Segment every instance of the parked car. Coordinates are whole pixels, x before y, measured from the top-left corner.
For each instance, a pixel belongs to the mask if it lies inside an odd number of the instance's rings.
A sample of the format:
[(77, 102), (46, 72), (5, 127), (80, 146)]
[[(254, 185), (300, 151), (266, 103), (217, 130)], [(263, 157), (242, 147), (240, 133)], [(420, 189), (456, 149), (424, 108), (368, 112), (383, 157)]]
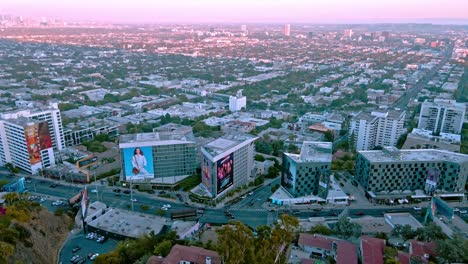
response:
[(129, 200), (133, 202), (137, 202), (139, 201), (135, 198)]
[(55, 188), (59, 185), (55, 184), (52, 184), (51, 183), (50, 188)]
[(76, 246), (76, 247), (72, 249), (73, 254), (74, 253), (80, 250), (82, 248), (80, 246)]
[(129, 190), (124, 190), (123, 193), (128, 194), (130, 194), (131, 191)]
[(94, 260), (99, 256), (99, 253), (96, 253), (89, 259)]
[(415, 207), (412, 208), (416, 211), (419, 211), (423, 209), (420, 207), (415, 206)]
[(74, 262), (81, 257), (78, 255), (74, 255), (70, 260), (70, 262)]
[(153, 190), (148, 190), (147, 192), (150, 194), (155, 194), (155, 191)]
[(116, 189), (111, 190), (114, 192), (120, 193), (121, 191), (121, 190), (116, 188)]

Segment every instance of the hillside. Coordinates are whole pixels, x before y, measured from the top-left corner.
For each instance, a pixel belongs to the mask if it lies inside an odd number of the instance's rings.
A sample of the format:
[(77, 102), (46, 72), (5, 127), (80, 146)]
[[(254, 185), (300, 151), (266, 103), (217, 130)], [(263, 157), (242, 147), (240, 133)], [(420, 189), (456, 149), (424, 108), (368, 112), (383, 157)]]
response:
[(6, 215), (0, 215), (0, 263), (35, 263), (42, 264), (57, 263), (57, 254), (59, 249), (69, 233), (69, 227), (72, 223), (71, 217), (64, 215), (57, 216), (46, 210), (36, 203), (32, 203), (24, 200), (16, 200), (9, 203), (6, 207)]

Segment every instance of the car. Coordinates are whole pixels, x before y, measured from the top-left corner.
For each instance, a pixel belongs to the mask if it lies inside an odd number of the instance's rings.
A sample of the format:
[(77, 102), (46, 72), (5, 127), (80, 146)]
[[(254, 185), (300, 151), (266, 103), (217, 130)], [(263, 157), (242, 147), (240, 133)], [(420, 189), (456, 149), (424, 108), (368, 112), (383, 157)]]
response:
[(147, 192), (150, 194), (155, 194), (155, 191), (153, 190), (148, 190)]
[(137, 202), (139, 201), (135, 198), (131, 198), (133, 199), (131, 199), (129, 200), (133, 202)]
[(460, 210), (460, 214), (467, 214), (468, 211), (466, 210)]
[(458, 208), (454, 208), (453, 211), (455, 212), (459, 212), (461, 210)]
[(121, 194), (117, 193), (115, 194), (114, 195), (114, 196), (121, 197)]
[(74, 253), (80, 250), (82, 248), (80, 246), (76, 246), (76, 247), (72, 249), (73, 254)]
[(161, 207), (161, 210), (167, 211), (169, 208), (165, 207)]
[(166, 192), (164, 191), (160, 191), (159, 194), (166, 194)]
[(415, 207), (412, 208), (416, 211), (419, 211), (423, 209), (420, 207), (415, 206)]
[(91, 193), (97, 193), (99, 191), (97, 189), (93, 189), (92, 188)]
[(167, 207), (169, 210), (171, 207), (171, 205), (169, 204), (164, 204), (163, 207)]
[(39, 202), (41, 203), (47, 200), (45, 198), (41, 198)]
[(107, 238), (104, 236), (99, 236), (96, 240), (96, 242), (100, 243), (104, 243)]
[(99, 253), (96, 253), (89, 259), (94, 260), (99, 256)]
[(81, 258), (80, 259), (77, 263), (77, 264), (81, 264), (87, 261), (85, 260), (87, 259)]
[(70, 262), (73, 262), (80, 258), (80, 256), (78, 255), (74, 255), (70, 260)]
[(92, 252), (88, 254), (87, 257), (89, 259), (93, 258), (91, 257), (96, 253), (92, 253)]
[(360, 211), (358, 212), (356, 212), (355, 215), (359, 216), (363, 216), (364, 214), (364, 212)]
[(52, 184), (48, 187), (52, 188), (56, 188), (58, 185), (56, 184)]
[(124, 190), (123, 193), (126, 194), (130, 194), (131, 191), (129, 190)]
[(113, 189), (112, 191), (118, 193), (122, 192), (120, 191), (122, 190), (115, 188), (117, 189)]

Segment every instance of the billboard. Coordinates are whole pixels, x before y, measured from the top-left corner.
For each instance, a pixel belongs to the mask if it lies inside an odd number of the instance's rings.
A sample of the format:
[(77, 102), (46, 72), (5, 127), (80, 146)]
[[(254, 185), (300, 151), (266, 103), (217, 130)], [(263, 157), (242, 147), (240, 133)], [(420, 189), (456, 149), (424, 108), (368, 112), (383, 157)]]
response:
[(47, 122), (41, 122), (40, 124), (39, 122), (38, 129), (39, 141), (40, 149), (42, 150), (50, 148), (52, 148), (52, 142), (49, 129), (48, 124)]
[(209, 191), (212, 185), (211, 172), (211, 162), (204, 157), (203, 156), (202, 165), (202, 172), (201, 170), (202, 178), (202, 182), (205, 186)]
[(138, 180), (148, 178), (154, 178), (153, 158), (152, 151), (152, 147), (151, 146), (147, 147), (132, 147), (123, 149), (124, 172), (125, 174), (126, 180)]
[(426, 194), (431, 195), (434, 193), (437, 187), (437, 183), (438, 183), (440, 177), (440, 173), (438, 169), (434, 168), (430, 168), (427, 170), (427, 174), (425, 186), (425, 190)]
[(217, 161), (217, 194), (219, 194), (228, 188), (233, 185), (233, 152), (225, 157)]
[(283, 154), (284, 156), (284, 165), (283, 163), (284, 168), (284, 172), (282, 175), (282, 186), (284, 186), (290, 192), (294, 194), (295, 194), (295, 190), (296, 172), (296, 163), (292, 161), (289, 157)]
[(39, 125), (35, 124), (34, 125), (30, 125), (25, 127), (24, 130), (26, 140), (27, 148), (29, 155), (29, 159), (30, 165), (34, 165), (40, 162), (41, 162), (40, 149), (38, 144), (37, 135), (38, 126)]
[(88, 198), (87, 189), (85, 185), (82, 192), (81, 201), (81, 207), (83, 220), (86, 216), (86, 214)]

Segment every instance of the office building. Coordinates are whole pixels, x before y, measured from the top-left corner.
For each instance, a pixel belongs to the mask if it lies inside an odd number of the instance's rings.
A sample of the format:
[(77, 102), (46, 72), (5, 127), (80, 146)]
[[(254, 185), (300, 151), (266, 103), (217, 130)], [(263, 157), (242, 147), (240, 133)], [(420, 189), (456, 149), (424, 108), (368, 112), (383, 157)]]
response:
[(130, 181), (140, 181), (157, 184), (172, 185), (189, 176), (195, 174), (197, 165), (196, 160), (196, 144), (189, 135), (169, 132), (153, 132), (151, 133), (129, 134), (120, 136), (119, 148), (120, 148), (122, 160), (122, 174), (123, 180)]
[(432, 131), (433, 134), (438, 135), (441, 133), (460, 134), (462, 129), (465, 114), (466, 110), (466, 105), (462, 103), (457, 103), (456, 101), (452, 100), (435, 99), (432, 102), (427, 100), (422, 104), (418, 124), (418, 128), (427, 130)]
[(40, 121), (47, 121), (51, 137), (53, 149), (56, 150), (62, 150), (65, 146), (65, 141), (60, 111), (57, 103), (52, 103), (48, 107), (32, 109), (24, 109), (0, 114), (0, 119), (8, 120), (15, 119), (22, 117), (28, 118)]
[(284, 35), (286, 36), (290, 36), (291, 26), (290, 24), (285, 24), (284, 29)]
[(399, 137), (405, 132), (403, 127), (405, 119), (406, 111), (390, 110), (385, 112), (362, 112), (352, 119), (349, 133), (352, 141), (356, 150), (371, 150), (378, 146), (382, 147), (387, 146), (396, 146)]
[(349, 38), (351, 38), (353, 34), (353, 30), (351, 29), (345, 29), (344, 32), (344, 37)]
[(35, 174), (39, 172), (39, 170), (55, 165), (55, 159), (52, 145), (51, 132), (50, 134), (48, 123), (44, 121), (42, 122), (28, 118), (22, 117), (6, 120), (0, 120), (0, 166), (4, 166), (6, 163), (10, 163), (16, 167), (20, 168), (28, 173)]
[(229, 99), (229, 109), (232, 113), (233, 112), (239, 111), (246, 108), (246, 96), (243, 96), (242, 94), (242, 90), (239, 90), (236, 94), (236, 96), (230, 96)]
[(355, 168), (355, 178), (371, 196), (375, 196), (380, 193), (403, 192), (408, 192), (404, 196), (418, 190), (423, 191), (427, 195), (438, 193), (442, 195), (448, 193), (454, 194), (459, 193), (463, 194), (468, 174), (468, 155), (451, 152), (443, 150), (425, 149), (416, 149), (400, 150), (394, 147), (387, 147), (382, 150), (364, 151), (359, 151), (357, 156)]
[(326, 198), (331, 171), (332, 151), (332, 143), (328, 142), (306, 142), (303, 143), (300, 154), (283, 153), (283, 164), (281, 185), (294, 197), (310, 196), (311, 195), (320, 197), (324, 199)]
[(254, 172), (254, 155), (255, 147), (254, 143), (258, 138), (248, 134), (228, 134), (202, 146), (201, 150), (202, 154), (202, 163), (201, 167), (202, 173), (202, 186), (208, 196), (213, 198), (223, 196), (230, 190), (248, 184), (250, 180), (253, 180), (252, 176)]

